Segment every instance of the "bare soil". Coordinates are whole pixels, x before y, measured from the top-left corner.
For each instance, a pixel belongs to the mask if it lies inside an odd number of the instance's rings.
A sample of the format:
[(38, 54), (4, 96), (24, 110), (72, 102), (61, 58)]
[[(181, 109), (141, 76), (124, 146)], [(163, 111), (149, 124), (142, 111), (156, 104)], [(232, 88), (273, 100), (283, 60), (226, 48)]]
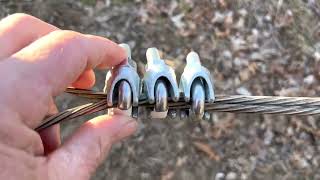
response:
[[(24, 12), (34, 15), (63, 29), (69, 29), (107, 37), (117, 42), (129, 43), (133, 51), (133, 57), (142, 68), (146, 61), (145, 54), (147, 48), (156, 47), (162, 51), (165, 59), (181, 73), (188, 52), (193, 49), (199, 53), (203, 64), (210, 69), (215, 80), (216, 94), (276, 95), (285, 96), (319, 96), (320, 92), (320, 42), (320, 2), (316, 0), (271, 0), (267, 1), (261, 0), (157, 0), (80, 0), (26, 0), (24, 1), (0, 1), (0, 17), (17, 12)], [(134, 136), (114, 146), (109, 157), (99, 169), (92, 179), (160, 179), (164, 180), (177, 179), (196, 180), (218, 179), (320, 179), (319, 168), (320, 164), (319, 117), (301, 117), (216, 113), (213, 117), (213, 123), (165, 119), (161, 120), (140, 119), (140, 128)], [(85, 101), (69, 95), (63, 95), (56, 98), (60, 110), (81, 104)], [(62, 124), (62, 132), (64, 138), (80, 125), (83, 119)], [(105, 73), (100, 71), (97, 75), (97, 84), (93, 90), (102, 90)]]

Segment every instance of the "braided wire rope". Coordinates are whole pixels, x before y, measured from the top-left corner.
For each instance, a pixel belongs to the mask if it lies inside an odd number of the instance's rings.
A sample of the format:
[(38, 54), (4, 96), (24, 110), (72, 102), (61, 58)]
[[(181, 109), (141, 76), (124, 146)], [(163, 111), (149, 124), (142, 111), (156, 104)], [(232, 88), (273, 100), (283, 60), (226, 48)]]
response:
[[(217, 95), (214, 103), (205, 103), (205, 111), (210, 112), (220, 112), (243, 113), (277, 114), (288, 115), (292, 115), (309, 116), (320, 115), (320, 98), (308, 97), (288, 97), (266, 96), (254, 96), (232, 95)], [(66, 110), (55, 115), (48, 117), (41, 125), (36, 128), (36, 130), (40, 130), (61, 122), (67, 120), (73, 119), (81, 116), (90, 114), (111, 108), (116, 107), (116, 105), (110, 106), (107, 105), (106, 94), (102, 92), (97, 92), (89, 90), (78, 89), (72, 88), (68, 88), (65, 92), (75, 95), (97, 101)], [(190, 108), (190, 104), (185, 102), (182, 93), (178, 102), (174, 102), (169, 99), (169, 109), (174, 110), (182, 110)], [(146, 97), (142, 95), (139, 100), (139, 107), (153, 108), (154, 104), (149, 104)]]

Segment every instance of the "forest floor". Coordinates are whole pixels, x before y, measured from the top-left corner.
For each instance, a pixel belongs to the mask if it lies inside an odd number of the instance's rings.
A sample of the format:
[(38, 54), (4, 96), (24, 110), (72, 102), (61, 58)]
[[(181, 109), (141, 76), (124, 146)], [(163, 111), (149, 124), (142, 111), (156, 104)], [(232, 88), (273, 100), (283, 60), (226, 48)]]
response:
[[(183, 69), (186, 55), (190, 50), (194, 50), (200, 54), (202, 64), (210, 70), (215, 80), (215, 94), (271, 95), (288, 96), (320, 96), (320, 2), (316, 0), (271, 0), (267, 1), (261, 0), (136, 0), (65, 0), (26, 0), (24, 1), (0, 1), (0, 18), (16, 12), (23, 12), (34, 15), (63, 29), (69, 29), (107, 37), (116, 42), (126, 42), (132, 47), (133, 57), (141, 69), (146, 62), (145, 53), (147, 48), (156, 47), (161, 50), (164, 58), (180, 73)], [(161, 120), (139, 119), (140, 128), (134, 136), (115, 145), (108, 158), (92, 179), (159, 179), (163, 180), (178, 179), (190, 180), (225, 179), (320, 179), (320, 130), (320, 122), (318, 117), (295, 117), (267, 115), (215, 113), (213, 117), (213, 123), (165, 119)], [(56, 102), (61, 110), (81, 104), (85, 101), (66, 94), (57, 97)], [(80, 125), (83, 120), (78, 120), (62, 124), (62, 132), (64, 138)], [(97, 84), (93, 90), (102, 90), (106, 72), (98, 71), (97, 76)]]

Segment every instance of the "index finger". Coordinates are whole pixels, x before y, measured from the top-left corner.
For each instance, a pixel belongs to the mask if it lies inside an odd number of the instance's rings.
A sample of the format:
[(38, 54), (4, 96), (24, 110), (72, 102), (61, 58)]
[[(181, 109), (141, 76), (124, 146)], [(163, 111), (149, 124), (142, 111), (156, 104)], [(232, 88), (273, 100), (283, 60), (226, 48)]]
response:
[(12, 56), (11, 58), (17, 66), (23, 66), (25, 71), (30, 71), (25, 73), (33, 73), (32, 77), (37, 79), (31, 79), (31, 81), (39, 80), (39, 83), (43, 83), (51, 89), (52, 95), (56, 95), (62, 91), (72, 83), (76, 81), (79, 76), (87, 69), (92, 69), (98, 66), (103, 66), (109, 68), (120, 63), (127, 58), (124, 50), (115, 43), (107, 39), (101, 37), (90, 35), (86, 35), (71, 31), (55, 31), (36, 41)]
[(86, 35), (70, 31), (61, 31), (57, 30), (39, 39), (6, 60), (0, 62), (0, 76), (3, 77), (5, 76), (12, 80), (2, 81), (0, 87), (0, 92), (2, 92), (2, 97), (6, 97), (2, 101), (19, 113), (21, 117), (29, 127), (34, 128), (38, 126), (48, 110), (48, 105), (52, 97), (65, 90), (65, 88), (77, 80), (81, 73), (88, 69), (92, 69), (99, 65), (112, 67), (122, 62), (126, 57), (125, 51), (115, 43), (107, 39), (100, 37), (90, 35)]

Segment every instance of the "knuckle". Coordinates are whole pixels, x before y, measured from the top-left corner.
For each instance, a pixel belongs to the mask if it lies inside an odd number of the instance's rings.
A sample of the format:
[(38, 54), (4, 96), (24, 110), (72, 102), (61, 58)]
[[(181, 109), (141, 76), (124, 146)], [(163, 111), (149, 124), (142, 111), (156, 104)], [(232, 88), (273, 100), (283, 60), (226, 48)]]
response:
[(60, 31), (55, 31), (51, 33), (54, 36), (59, 39), (62, 39), (70, 41), (74, 41), (80, 39), (82, 35), (79, 33), (74, 31), (68, 30), (58, 30)]
[(38, 19), (30, 15), (22, 13), (14, 13), (16, 14), (9, 15), (6, 19), (10, 21), (15, 21), (17, 23), (23, 23), (28, 22), (28, 23), (38, 20)]
[[(110, 149), (112, 145), (112, 137), (108, 138), (105, 136), (103, 136), (98, 133), (96, 135), (94, 132), (94, 134), (89, 142), (87, 142), (87, 148), (88, 152), (90, 151), (89, 155), (87, 156), (87, 160), (84, 165), (86, 168), (92, 172), (97, 168), (100, 163), (106, 156)], [(89, 132), (93, 130), (88, 127), (89, 126), (84, 126), (82, 127), (86, 129), (83, 131), (87, 131)]]
[(101, 138), (100, 138), (96, 140), (95, 139), (93, 143), (92, 141), (90, 156), (89, 154), (87, 161), (83, 162), (83, 168), (84, 166), (87, 170), (88, 174), (90, 174), (94, 173), (94, 172), (106, 155), (106, 150), (105, 150), (101, 141)]
[(95, 162), (96, 162), (100, 159), (105, 155), (106, 147), (104, 146), (105, 142), (103, 142), (103, 138), (100, 136), (98, 136), (95, 142), (95, 146), (96, 152)]
[(40, 135), (34, 131), (30, 131), (29, 139), (30, 143), (29, 142), (25, 149), (30, 152), (37, 155), (43, 155), (44, 151), (44, 149), (42, 141)]
[[(43, 154), (43, 148), (41, 139), (39, 135), (34, 131), (28, 128), (24, 125), (19, 122), (18, 123), (14, 117), (12, 122), (5, 121), (1, 121), (0, 124), (1, 129), (0, 134), (0, 143), (20, 149), (24, 150), (27, 152), (34, 154)], [(17, 133), (22, 134), (22, 137), (18, 136), (15, 136), (15, 134), (19, 134)]]
[[(56, 42), (65, 48), (72, 48), (69, 50), (75, 50), (76, 53), (78, 49), (81, 48), (83, 39), (83, 35), (80, 33), (74, 31), (66, 30), (57, 30), (59, 31), (55, 31), (51, 32), (51, 36), (56, 40)], [(72, 51), (71, 51), (69, 52), (74, 52)]]
[[(39, 173), (36, 169), (40, 170), (39, 166), (45, 163), (40, 163), (40, 160), (38, 160), (32, 156), (31, 156), (23, 151), (16, 150), (16, 149), (1, 143), (0, 144), (0, 156), (1, 162), (0, 167), (2, 171), (1, 170), (0, 178), (3, 179), (7, 179), (9, 176), (12, 179), (41, 179), (37, 177), (39, 177)], [(44, 162), (43, 159), (42, 162)], [(41, 173), (44, 174), (46, 173)]]

